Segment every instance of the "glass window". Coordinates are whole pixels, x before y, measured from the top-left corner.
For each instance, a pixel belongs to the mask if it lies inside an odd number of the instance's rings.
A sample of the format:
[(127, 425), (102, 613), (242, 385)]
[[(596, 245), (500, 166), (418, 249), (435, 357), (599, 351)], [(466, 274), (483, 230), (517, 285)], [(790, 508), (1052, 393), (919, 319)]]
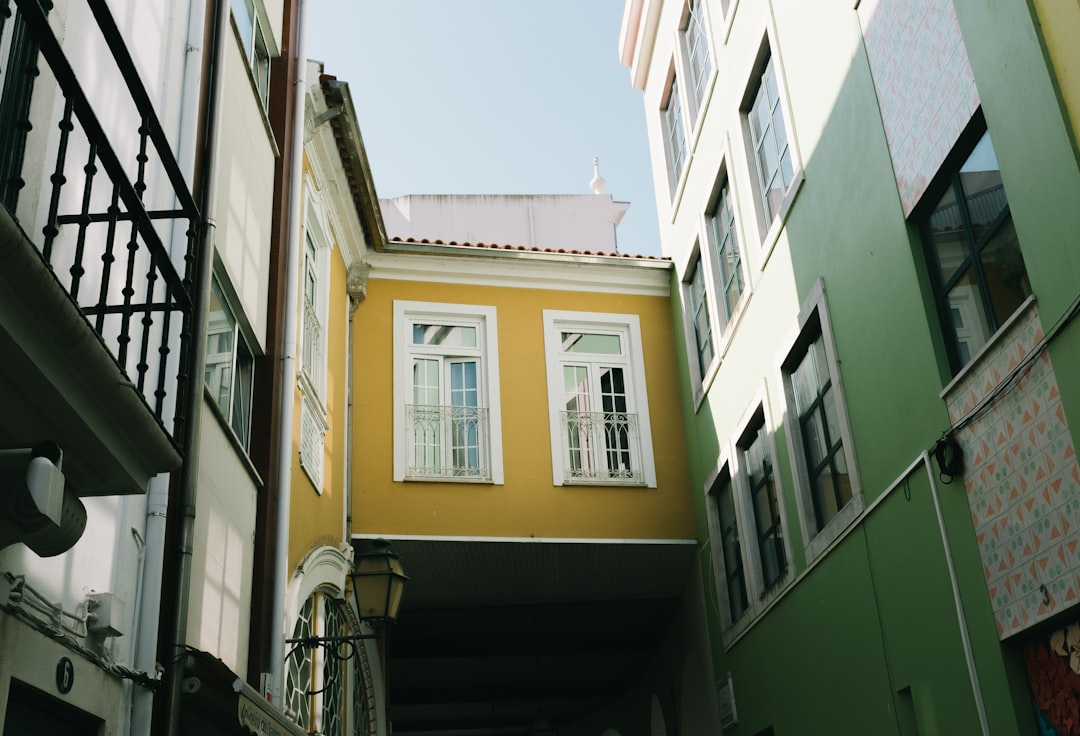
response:
[(212, 282), (208, 320), (207, 345), (204, 378), (206, 386), (244, 448), (247, 449), (250, 436), (250, 422), (253, 368), (253, 355), (239, 331), (237, 320), (223, 295), (220, 285), (215, 277)]
[(259, 20), (253, 0), (231, 0), (232, 14), (239, 33), (244, 53), (249, 65), (261, 103), (264, 109), (268, 106), (270, 74), (270, 57), (261, 22)]
[(501, 462), (495, 442), (499, 424), (497, 366), (494, 343), (496, 334), (494, 308), (403, 302), (395, 302), (396, 318), (401, 341), (394, 343), (400, 372), (395, 382), (395, 393), (402, 405), (400, 418), (395, 414), (403, 440), (395, 451), (395, 479), (471, 479), (501, 482)]
[(740, 445), (741, 461), (746, 475), (749, 499), (755, 525), (755, 539), (759, 558), (764, 589), (768, 590), (782, 579), (787, 570), (787, 560), (784, 544), (782, 522), (769, 447), (769, 434), (761, 416)]
[(921, 224), (942, 327), (953, 372), (958, 372), (986, 343), (994, 332), (1009, 318), (1031, 293), (1031, 289), (996, 157), (988, 131), (984, 132), (964, 162), (949, 176), (948, 187)]
[(711, 59), (709, 54), (703, 4), (700, 0), (690, 0), (687, 7), (687, 15), (682, 34), (682, 42), (685, 55), (694, 116), (699, 112), (711, 70)]
[(698, 375), (699, 380), (703, 379), (714, 358), (714, 349), (711, 322), (708, 308), (703, 265), (700, 256), (696, 256), (690, 271), (689, 278), (685, 286), (687, 305), (691, 319), (695, 344)]
[(728, 185), (726, 181), (722, 186), (715, 206), (710, 216), (711, 238), (716, 255), (715, 260), (720, 293), (720, 329), (724, 328), (733, 316), (744, 289), (744, 284), (740, 248), (735, 225), (735, 218)]
[(728, 619), (730, 623), (737, 622), (746, 612), (749, 607), (746, 578), (742, 555), (732, 484), (730, 474), (726, 466), (713, 487), (712, 493), (717, 522), (717, 528), (723, 561), (723, 574), (726, 590)]
[(770, 57), (762, 73), (755, 98), (747, 116), (758, 178), (759, 191), (766, 230), (778, 213), (785, 194), (794, 179), (794, 173), (773, 60)]
[(852, 488), (844, 453), (835, 391), (829, 371), (823, 338), (819, 333), (790, 375), (793, 397), (798, 417), (817, 530), (823, 529), (852, 498)]
[(655, 472), (652, 460), (647, 405), (642, 379), (644, 373), (640, 350), (640, 328), (636, 316), (572, 312), (544, 311), (554, 481), (556, 485), (587, 483), (655, 484)]
[(679, 181), (686, 156), (686, 143), (682, 117), (682, 111), (676, 77), (673, 75), (669, 89), (666, 104), (662, 111), (662, 116), (666, 140), (670, 191), (673, 195)]

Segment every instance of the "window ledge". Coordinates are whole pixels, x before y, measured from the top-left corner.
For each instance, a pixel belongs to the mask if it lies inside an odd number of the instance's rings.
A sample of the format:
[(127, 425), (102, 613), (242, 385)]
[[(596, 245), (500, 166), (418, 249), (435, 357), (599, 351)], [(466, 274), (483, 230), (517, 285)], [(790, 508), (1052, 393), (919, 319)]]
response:
[(832, 543), (850, 526), (861, 517), (865, 504), (861, 492), (856, 492), (852, 498), (823, 529), (817, 532), (809, 542), (804, 547), (806, 562), (808, 566), (831, 547)]
[(208, 407), (218, 422), (247, 472), (256, 486), (263, 487), (265, 484), (258, 471), (251, 460), (248, 453), (229, 422), (225, 417), (210, 391), (204, 384), (204, 406)]
[(448, 483), (455, 483), (473, 485), (479, 484), (484, 485), (498, 485), (489, 477), (442, 476), (428, 475), (412, 475), (406, 474), (403, 481), (409, 483), (425, 482), (445, 484)]
[(566, 487), (604, 487), (655, 488), (656, 486), (651, 486), (645, 481), (596, 480), (598, 481), (578, 480), (577, 479), (570, 481), (563, 481), (559, 486)]
[(725, 651), (729, 650), (759, 622), (764, 619), (769, 612), (786, 594), (802, 576), (796, 576), (790, 566), (784, 576), (752, 604), (750, 608), (730, 631), (725, 631), (723, 635), (723, 644)]

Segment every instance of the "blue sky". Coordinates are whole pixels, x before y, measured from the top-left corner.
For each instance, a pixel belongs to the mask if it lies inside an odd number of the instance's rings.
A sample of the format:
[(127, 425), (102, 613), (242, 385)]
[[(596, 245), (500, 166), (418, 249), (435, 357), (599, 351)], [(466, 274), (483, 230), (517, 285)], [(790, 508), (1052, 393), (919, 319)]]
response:
[(585, 194), (592, 175), (592, 156), (600, 156), (600, 173), (608, 183), (606, 193), (631, 205), (617, 231), (620, 252), (659, 255), (659, 236), (641, 92), (630, 87), (629, 70), (619, 64), (618, 48), (623, 2), (614, 0), (308, 0), (307, 57), (325, 62), (325, 72), (349, 83), (379, 197), (413, 194)]

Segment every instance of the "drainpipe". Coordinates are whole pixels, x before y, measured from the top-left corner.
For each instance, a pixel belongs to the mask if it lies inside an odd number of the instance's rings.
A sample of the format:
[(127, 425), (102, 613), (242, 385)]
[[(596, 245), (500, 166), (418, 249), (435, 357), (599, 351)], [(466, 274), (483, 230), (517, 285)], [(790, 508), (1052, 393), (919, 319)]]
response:
[(180, 519), (178, 529), (175, 589), (176, 620), (172, 634), (173, 650), (167, 668), (166, 710), (166, 736), (179, 736), (180, 710), (186, 659), (187, 630), (190, 595), (196, 497), (199, 471), (199, 449), (203, 403), (203, 378), (205, 367), (207, 316), (215, 228), (214, 213), (215, 184), (214, 163), (218, 144), (219, 122), (223, 85), (221, 70), (230, 15), (229, 0), (214, 0), (213, 44), (211, 50), (205, 132), (199, 176), (200, 192), (199, 204), (203, 219), (201, 237), (193, 274), (194, 289), (187, 371), (188, 381), (184, 409), (186, 418), (182, 443), (184, 462), (179, 472), (178, 489)]
[(985, 706), (975, 663), (962, 600), (953, 557), (942, 510), (934, 470), (928, 452), (923, 451), (922, 459), (928, 475), (941, 538), (943, 544), (960, 632), (962, 644), (981, 728), (981, 733), (985, 736), (990, 734)]
[[(135, 670), (154, 674), (158, 666), (157, 649), (163, 581), (164, 555), (170, 480), (171, 474), (158, 474), (150, 480), (146, 500), (145, 517), (142, 534), (144, 540), (142, 570), (139, 582), (134, 662)], [(206, 3), (194, 2), (190, 4), (181, 97), (182, 109), (179, 126), (178, 162), (183, 172), (194, 172), (196, 156), (199, 100), (204, 91), (200, 85), (204, 55)], [(134, 688), (127, 734), (132, 735), (148, 734), (151, 730), (154, 693), (146, 688)], [(186, 249), (187, 239), (181, 228), (173, 241)], [(172, 344), (169, 348), (180, 355), (180, 344)]]
[(288, 228), (286, 260), (281, 393), (280, 399), (281, 423), (277, 450), (278, 472), (278, 499), (272, 579), (273, 593), (270, 620), (271, 631), (270, 656), (272, 702), (281, 708), (284, 673), (286, 624), (284, 607), (288, 580), (288, 550), (291, 492), (293, 420), (295, 401), (300, 256), (301, 252), (301, 198), (304, 118), (306, 94), (305, 19), (306, 6), (304, 0), (297, 0), (297, 42), (295, 47), (296, 65), (290, 171), (288, 210)]

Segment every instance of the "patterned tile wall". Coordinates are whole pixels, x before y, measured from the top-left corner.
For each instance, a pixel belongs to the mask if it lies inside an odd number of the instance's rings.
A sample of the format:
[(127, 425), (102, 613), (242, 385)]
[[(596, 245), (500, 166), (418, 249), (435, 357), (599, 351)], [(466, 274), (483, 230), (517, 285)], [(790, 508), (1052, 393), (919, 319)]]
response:
[(980, 103), (973, 76), (951, 0), (863, 0), (857, 9), (905, 216), (910, 213)]
[(991, 603), (1000, 637), (1004, 639), (1080, 603), (1080, 470), (1049, 354), (1038, 349), (1043, 337), (1035, 302), (977, 359), (960, 382), (950, 388), (946, 401), (954, 424), (974, 409), (1019, 367), (1019, 372), (1005, 385), (998, 398), (957, 434), (965, 462), (964, 481)]

